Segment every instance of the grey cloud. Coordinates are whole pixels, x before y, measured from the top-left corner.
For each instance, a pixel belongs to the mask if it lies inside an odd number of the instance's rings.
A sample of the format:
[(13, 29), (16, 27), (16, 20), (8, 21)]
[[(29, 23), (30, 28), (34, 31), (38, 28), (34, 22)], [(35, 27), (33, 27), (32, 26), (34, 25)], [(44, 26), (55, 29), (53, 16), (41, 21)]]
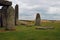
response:
[[(48, 10), (50, 7), (60, 7), (60, 0), (15, 0), (15, 1), (13, 1), (13, 7), (15, 4), (19, 4), (19, 19), (34, 19), (36, 17), (34, 16), (36, 13), (40, 13), (41, 14), (41, 17), (42, 19), (58, 19), (57, 16), (60, 16), (60, 14), (55, 13), (55, 14), (52, 13), (52, 14), (50, 14), (48, 13)], [(35, 5), (38, 5), (38, 7), (34, 8)], [(32, 7), (32, 8), (31, 7)], [(30, 8), (31, 8), (31, 9)], [(56, 17), (56, 18), (55, 18)], [(60, 18), (59, 19), (60, 19)]]

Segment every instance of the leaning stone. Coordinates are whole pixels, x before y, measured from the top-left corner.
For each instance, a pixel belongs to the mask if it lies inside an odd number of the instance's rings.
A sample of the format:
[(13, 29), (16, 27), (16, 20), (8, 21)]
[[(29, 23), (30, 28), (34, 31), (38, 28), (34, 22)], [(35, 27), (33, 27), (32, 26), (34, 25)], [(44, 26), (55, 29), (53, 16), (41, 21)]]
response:
[(41, 24), (40, 25), (41, 21), (40, 15), (41, 14), (37, 13), (35, 23), (36, 26), (40, 26)]

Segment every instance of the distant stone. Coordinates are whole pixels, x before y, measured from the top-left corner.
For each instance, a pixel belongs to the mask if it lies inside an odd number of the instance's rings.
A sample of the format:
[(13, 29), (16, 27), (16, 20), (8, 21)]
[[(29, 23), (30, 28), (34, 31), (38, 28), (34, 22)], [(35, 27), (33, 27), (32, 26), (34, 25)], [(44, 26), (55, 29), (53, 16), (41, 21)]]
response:
[(40, 25), (41, 21), (40, 15), (41, 14), (37, 13), (35, 23), (36, 26), (40, 26), (41, 24)]

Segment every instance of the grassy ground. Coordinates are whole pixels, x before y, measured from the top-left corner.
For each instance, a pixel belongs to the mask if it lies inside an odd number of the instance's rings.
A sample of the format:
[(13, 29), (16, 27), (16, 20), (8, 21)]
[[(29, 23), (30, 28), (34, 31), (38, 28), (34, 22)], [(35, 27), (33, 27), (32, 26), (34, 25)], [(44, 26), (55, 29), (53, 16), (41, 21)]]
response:
[(50, 23), (46, 22), (48, 23), (42, 23), (41, 26), (51, 26), (55, 28), (56, 29), (43, 30), (38, 30), (34, 29), (38, 26), (27, 26), (19, 25), (21, 26), (16, 26), (16, 31), (8, 32), (0, 32), (0, 40), (60, 40), (60, 23), (54, 23), (48, 22)]

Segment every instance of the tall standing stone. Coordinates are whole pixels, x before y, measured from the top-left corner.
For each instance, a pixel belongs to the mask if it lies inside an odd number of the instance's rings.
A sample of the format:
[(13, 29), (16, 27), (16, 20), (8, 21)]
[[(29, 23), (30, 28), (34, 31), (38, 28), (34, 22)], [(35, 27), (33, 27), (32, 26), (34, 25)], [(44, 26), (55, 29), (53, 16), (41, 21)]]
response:
[(1, 9), (0, 11), (0, 28), (1, 26)]
[(0, 27), (2, 27), (2, 17), (1, 8), (0, 11)]
[(18, 25), (18, 5), (16, 5), (15, 8), (15, 25)]
[(15, 11), (12, 6), (9, 6), (7, 10), (7, 23), (6, 30), (15, 30), (15, 22), (14, 24), (15, 20)]
[(37, 13), (35, 23), (36, 26), (40, 26), (41, 20), (40, 15), (41, 14)]
[(1, 15), (2, 19), (1, 18), (2, 21), (3, 28), (4, 27), (8, 26), (7, 25), (7, 10), (8, 6), (3, 6), (2, 9), (2, 17)]

